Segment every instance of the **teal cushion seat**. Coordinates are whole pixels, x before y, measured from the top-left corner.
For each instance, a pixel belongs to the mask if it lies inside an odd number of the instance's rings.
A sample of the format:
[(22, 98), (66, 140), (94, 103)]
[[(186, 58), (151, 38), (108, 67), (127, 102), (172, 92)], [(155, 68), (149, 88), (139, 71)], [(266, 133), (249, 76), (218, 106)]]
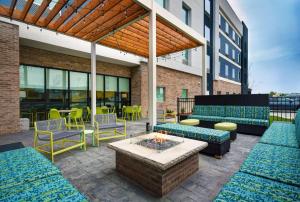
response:
[(282, 183), (263, 178), (240, 172), (237, 172), (223, 188), (216, 198), (214, 202), (226, 202), (249, 201), (256, 201), (275, 202), (273, 201), (281, 202), (285, 202), (300, 201), (300, 188)]
[(298, 142), (300, 148), (300, 108), (297, 112), (295, 119), (296, 134), (296, 138)]
[(87, 199), (81, 194), (66, 180), (60, 175), (55, 175), (47, 177), (25, 183), (17, 185), (9, 189), (5, 189), (0, 191), (0, 201), (68, 201), (72, 202), (87, 201)]
[(228, 117), (244, 118), (245, 116), (245, 107), (243, 106), (226, 106), (225, 109), (226, 107), (226, 112), (225, 116)]
[(280, 146), (265, 144), (261, 143), (257, 143), (247, 158), (241, 166), (240, 171), (254, 175), (271, 179), (273, 180), (300, 187), (300, 149)]
[(0, 153), (0, 190), (8, 188), (13, 187), (19, 184), (25, 183), (46, 177), (59, 174), (62, 172), (41, 154), (36, 151), (32, 148), (28, 147), (26, 148), (18, 149)]
[(245, 106), (245, 118), (256, 119), (262, 119), (269, 120), (269, 114), (270, 112), (269, 107), (253, 106)]
[(222, 121), (227, 122), (232, 122), (238, 124), (254, 125), (265, 126), (269, 126), (269, 120), (259, 119), (242, 118), (230, 117), (223, 117)]
[(197, 119), (201, 121), (207, 121), (220, 122), (223, 118), (224, 117), (216, 116), (209, 116), (195, 115), (191, 115), (187, 117), (190, 119)]
[(154, 131), (157, 131), (164, 130), (174, 135), (184, 135), (184, 137), (199, 140), (205, 141), (211, 143), (222, 143), (230, 139), (230, 133), (227, 131), (223, 131), (205, 128), (192, 126), (183, 125), (179, 124), (167, 123), (166, 124), (162, 124), (160, 125), (154, 126)]
[(273, 122), (269, 128), (266, 131), (260, 140), (261, 143), (271, 144), (276, 145), (290, 147), (298, 148), (299, 146), (298, 142), (296, 138), (296, 132), (295, 125), (290, 123), (284, 122)]

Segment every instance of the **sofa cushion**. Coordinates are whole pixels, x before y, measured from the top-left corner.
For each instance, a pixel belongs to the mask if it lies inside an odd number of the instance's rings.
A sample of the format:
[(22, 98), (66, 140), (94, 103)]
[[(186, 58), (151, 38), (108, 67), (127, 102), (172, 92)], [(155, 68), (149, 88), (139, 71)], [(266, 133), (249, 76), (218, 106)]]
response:
[(198, 115), (209, 116), (209, 106), (201, 105), (195, 105), (193, 109), (193, 113), (194, 115)]
[(261, 143), (257, 143), (247, 158), (241, 166), (240, 171), (254, 175), (267, 178), (288, 184), (300, 187), (300, 149), (280, 146), (265, 144)]
[(190, 126), (178, 124), (166, 123), (167, 124), (163, 124), (155, 126), (154, 127), (154, 131), (156, 131), (165, 130), (174, 135), (184, 135), (184, 137), (199, 140), (205, 141), (209, 143), (222, 143), (230, 139), (230, 135), (228, 131), (223, 131), (205, 128), (200, 127)]
[(245, 107), (243, 106), (226, 106), (226, 111), (225, 116), (228, 117), (244, 118), (245, 116)]
[(270, 127), (266, 130), (264, 134), (260, 140), (261, 143), (271, 144), (276, 145), (290, 147), (298, 148), (299, 146), (298, 141), (297, 143), (296, 135), (295, 124), (293, 124), (285, 122), (273, 122)]
[(225, 116), (225, 108), (224, 106), (216, 105), (195, 105), (193, 109), (193, 115), (210, 116)]
[(281, 202), (288, 201), (300, 201), (300, 188), (282, 183), (263, 178), (240, 172), (237, 172), (230, 180), (222, 189), (218, 195), (215, 200), (216, 202), (235, 201), (283, 201)]
[(213, 116), (217, 116), (224, 117), (225, 115), (225, 106), (217, 105), (211, 105), (210, 112), (210, 114), (208, 115)]
[(245, 106), (245, 118), (256, 119), (262, 119), (269, 120), (269, 114), (270, 112), (269, 107), (253, 106)]
[(268, 120), (258, 119), (243, 118), (229, 117), (224, 117), (223, 116), (222, 121), (227, 122), (232, 122), (238, 124), (254, 125), (263, 126), (269, 126), (269, 122)]
[(71, 202), (88, 201), (85, 197), (66, 180), (60, 175), (54, 175), (48, 177), (42, 178), (35, 181), (32, 181), (14, 186), (12, 188), (6, 189), (0, 191), (0, 201), (73, 201)]
[(41, 154), (34, 149), (30, 147), (19, 149), (0, 153), (0, 193), (2, 189), (9, 188), (16, 186), (20, 184), (29, 182), (46, 177), (58, 174), (60, 174), (60, 170)]
[(216, 116), (209, 116), (195, 115), (191, 115), (187, 117), (190, 119), (197, 119), (201, 121), (207, 121), (218, 122), (222, 120), (223, 118), (224, 117)]

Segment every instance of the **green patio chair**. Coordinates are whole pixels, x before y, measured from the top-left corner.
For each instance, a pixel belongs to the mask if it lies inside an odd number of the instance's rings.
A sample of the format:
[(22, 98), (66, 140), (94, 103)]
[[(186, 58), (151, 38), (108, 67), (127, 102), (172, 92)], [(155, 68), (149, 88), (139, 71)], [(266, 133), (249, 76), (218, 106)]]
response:
[(87, 110), (86, 117), (86, 121), (89, 121), (91, 116), (91, 110), (89, 106), (87, 106), (86, 109)]
[(48, 120), (57, 119), (58, 119), (62, 118), (58, 110), (53, 108), (54, 109), (50, 109), (48, 116)]
[(78, 122), (79, 123), (81, 123), (79, 124), (84, 125), (83, 118), (83, 110), (80, 108), (72, 108), (71, 110), (70, 117), (70, 121), (74, 123), (75, 123), (76, 126), (79, 126)]
[(140, 119), (142, 118), (142, 109), (141, 105), (139, 105), (137, 111), (137, 118)]

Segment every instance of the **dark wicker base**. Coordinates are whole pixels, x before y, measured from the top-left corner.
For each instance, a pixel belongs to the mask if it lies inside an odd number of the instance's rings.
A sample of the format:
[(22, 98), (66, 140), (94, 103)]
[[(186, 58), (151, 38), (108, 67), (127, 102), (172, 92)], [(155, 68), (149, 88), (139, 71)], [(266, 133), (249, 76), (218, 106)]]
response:
[(152, 165), (147, 164), (140, 160), (133, 158), (129, 155), (118, 152), (116, 152), (116, 168), (119, 173), (138, 184), (145, 190), (155, 196), (160, 197), (166, 194), (181, 184), (185, 180), (199, 169), (199, 158), (198, 153), (192, 155), (186, 159), (166, 170), (162, 170)]
[(213, 156), (221, 158), (219, 157), (221, 157), (225, 154), (230, 151), (230, 140), (228, 140), (220, 144), (218, 143), (208, 143), (208, 147), (207, 147), (200, 152), (201, 153), (202, 153)]
[(235, 130), (233, 131), (231, 131), (230, 134), (230, 140), (233, 141), (237, 138), (237, 131)]
[[(249, 134), (253, 135), (262, 136), (265, 131), (268, 128), (265, 126), (249, 125), (241, 124), (237, 124), (237, 131), (238, 133)], [(200, 124), (199, 125), (200, 127), (211, 128), (213, 129), (215, 124), (220, 122), (203, 121), (200, 120)]]

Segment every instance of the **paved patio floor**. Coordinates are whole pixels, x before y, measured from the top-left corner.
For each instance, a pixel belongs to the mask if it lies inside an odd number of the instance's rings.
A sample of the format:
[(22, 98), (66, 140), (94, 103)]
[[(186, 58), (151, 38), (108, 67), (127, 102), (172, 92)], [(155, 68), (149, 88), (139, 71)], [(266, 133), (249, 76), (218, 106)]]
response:
[[(259, 137), (247, 135), (239, 134), (237, 138), (231, 145), (230, 152), (226, 154), (223, 158), (219, 160), (209, 156), (199, 154), (199, 171), (192, 176), (180, 186), (163, 198), (159, 199), (153, 197), (144, 191), (139, 187), (118, 174), (115, 169), (115, 152), (105, 147), (109, 141), (101, 143), (100, 147), (92, 147), (90, 139), (88, 137), (89, 145), (87, 151), (77, 150), (70, 151), (57, 156), (54, 163), (61, 169), (64, 176), (66, 178), (92, 201), (134, 201), (138, 202), (147, 201), (208, 201), (212, 201), (222, 187), (235, 172), (237, 171), (251, 149), (258, 142)], [(0, 136), (0, 145), (16, 142), (22, 142), (26, 146), (32, 146), (33, 134), (33, 130), (17, 134)], [(128, 122), (128, 134), (133, 135), (142, 134), (145, 130), (145, 121), (139, 121), (137, 122)]]

